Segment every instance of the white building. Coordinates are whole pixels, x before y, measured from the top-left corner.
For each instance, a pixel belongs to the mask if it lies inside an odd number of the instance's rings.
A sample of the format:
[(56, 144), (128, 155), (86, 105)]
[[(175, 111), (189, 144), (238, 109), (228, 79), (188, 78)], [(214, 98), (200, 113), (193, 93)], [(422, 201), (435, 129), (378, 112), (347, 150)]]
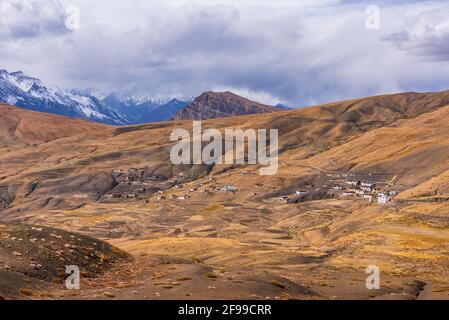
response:
[(236, 192), (240, 190), (234, 186), (229, 185), (225, 185), (222, 189), (223, 191), (232, 192)]
[(374, 187), (374, 183), (370, 182), (361, 182), (361, 186), (364, 187)]
[(378, 203), (381, 204), (387, 204), (391, 199), (390, 197), (384, 194), (380, 194), (378, 197)]

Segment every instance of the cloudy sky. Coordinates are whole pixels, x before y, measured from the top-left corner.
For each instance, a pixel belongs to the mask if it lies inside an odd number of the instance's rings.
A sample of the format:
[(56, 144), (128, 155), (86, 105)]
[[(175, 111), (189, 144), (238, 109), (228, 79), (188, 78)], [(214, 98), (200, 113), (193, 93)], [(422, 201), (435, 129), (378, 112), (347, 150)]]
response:
[(208, 90), (230, 90), (265, 103), (284, 102), (296, 107), (349, 98), (401, 91), (432, 91), (449, 89), (449, 1), (430, 1), (280, 0), (274, 1), (252, 0), (209, 1), (155, 0), (112, 1), (108, 0), (0, 0), (0, 69), (18, 70), (65, 88), (94, 88), (105, 92), (124, 91), (143, 96), (194, 96)]

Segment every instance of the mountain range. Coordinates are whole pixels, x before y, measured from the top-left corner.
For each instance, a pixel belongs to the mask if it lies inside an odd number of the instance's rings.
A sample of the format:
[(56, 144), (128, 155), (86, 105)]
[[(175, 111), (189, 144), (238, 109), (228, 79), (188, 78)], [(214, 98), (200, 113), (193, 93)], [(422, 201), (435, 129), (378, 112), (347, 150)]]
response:
[(68, 116), (74, 118), (86, 119), (107, 124), (116, 125), (125, 125), (130, 123), (125, 116), (116, 111), (99, 99), (93, 96), (80, 94), (74, 91), (70, 92), (49, 84), (45, 84), (37, 78), (30, 77), (21, 72), (17, 72), (9, 73), (5, 70), (0, 70), (0, 101), (17, 106), (32, 110)]
[(192, 98), (168, 98), (162, 99), (140, 98), (112, 93), (103, 98), (97, 97), (88, 90), (65, 90), (51, 84), (47, 84), (36, 78), (28, 76), (19, 71), (10, 73), (5, 70), (0, 70), (0, 101), (6, 103), (31, 110), (67, 116), (72, 118), (85, 119), (111, 125), (125, 125), (168, 120), (192, 101)]
[(102, 101), (111, 108), (123, 115), (131, 124), (141, 124), (151, 122), (165, 121), (170, 119), (179, 111), (188, 105), (194, 98), (180, 98), (172, 97), (161, 99), (145, 98), (141, 98), (130, 96), (124, 96), (118, 93), (113, 93), (106, 96)]
[(252, 101), (229, 92), (207, 92), (196, 98), (190, 97), (186, 98), (172, 97), (161, 98), (137, 97), (116, 92), (104, 96), (96, 94), (94, 90), (67, 90), (61, 89), (54, 85), (47, 84), (36, 78), (28, 76), (19, 71), (10, 73), (5, 70), (0, 70), (0, 101), (5, 103), (35, 111), (57, 114), (79, 119), (84, 119), (110, 125), (126, 125), (173, 120), (197, 120), (277, 111), (287, 109), (281, 105), (275, 107), (262, 104)]

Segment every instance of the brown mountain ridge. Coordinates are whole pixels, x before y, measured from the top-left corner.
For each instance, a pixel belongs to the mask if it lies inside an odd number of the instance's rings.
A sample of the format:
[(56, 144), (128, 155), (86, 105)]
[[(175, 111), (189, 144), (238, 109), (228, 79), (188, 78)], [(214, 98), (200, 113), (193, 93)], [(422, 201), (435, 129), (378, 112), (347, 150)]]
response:
[(204, 93), (198, 97), (189, 105), (177, 113), (173, 118), (173, 120), (202, 120), (236, 116), (252, 114), (265, 113), (280, 111), (284, 109), (255, 102), (230, 92), (214, 92), (210, 91)]

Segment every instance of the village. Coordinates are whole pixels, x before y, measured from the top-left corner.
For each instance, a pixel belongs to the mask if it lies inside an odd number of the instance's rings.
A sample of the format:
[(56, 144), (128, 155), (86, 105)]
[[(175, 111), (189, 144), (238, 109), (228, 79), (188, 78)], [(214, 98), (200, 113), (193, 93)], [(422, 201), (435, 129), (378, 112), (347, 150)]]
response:
[[(208, 187), (204, 188), (204, 184), (199, 184), (199, 188), (195, 187), (186, 189), (183, 185), (176, 185), (175, 188), (181, 191), (187, 192), (179, 195), (175, 194), (166, 195), (164, 190), (157, 193), (161, 194), (157, 199), (158, 201), (173, 200), (187, 200), (192, 198), (191, 194), (196, 193), (200, 193), (206, 195), (211, 195), (222, 192), (223, 193), (233, 194), (233, 195), (237, 194), (240, 190), (236, 187), (232, 185), (224, 185), (219, 187), (215, 185), (212, 185)], [(214, 181), (213, 179), (208, 181)]]
[[(170, 178), (163, 176), (150, 174), (147, 169), (130, 168), (126, 170), (120, 169), (113, 169), (112, 174), (117, 184), (112, 190), (103, 196), (102, 201), (109, 202), (117, 202), (141, 200), (148, 200), (151, 196), (157, 194), (156, 201), (185, 201), (191, 199), (193, 195), (198, 194), (205, 196), (211, 196), (215, 194), (221, 194), (236, 195), (242, 191), (239, 187), (229, 184), (220, 184), (215, 177), (198, 177), (198, 175), (181, 172)], [(385, 205), (393, 201), (398, 192), (390, 189), (392, 179), (391, 175), (355, 174), (329, 174), (317, 176), (313, 183), (307, 183), (295, 190), (290, 190), (283, 195), (263, 200), (269, 202), (278, 201), (289, 204), (299, 203), (308, 201), (330, 199), (365, 199), (369, 202)], [(255, 190), (261, 190), (268, 193), (274, 190), (269, 190), (261, 183), (256, 183), (251, 194), (256, 195)], [(190, 183), (200, 178), (204, 178), (201, 183), (192, 186)], [(254, 174), (248, 171), (241, 171), (244, 176)]]
[(164, 176), (158, 176), (148, 175), (147, 168), (144, 169), (130, 168), (126, 170), (120, 169), (113, 169), (112, 174), (117, 185), (109, 192), (103, 196), (102, 200), (108, 202), (120, 202), (126, 200), (135, 200), (144, 198), (161, 190), (170, 188), (172, 186)]
[[(279, 198), (279, 201), (287, 203), (297, 203), (306, 201), (312, 199), (320, 198), (325, 199), (365, 199), (371, 203), (377, 203), (381, 205), (385, 205), (393, 201), (398, 192), (390, 189), (391, 183), (390, 175), (379, 175), (375, 176), (372, 174), (365, 175), (349, 174), (327, 174), (325, 179), (318, 179), (319, 183), (318, 186), (307, 184), (304, 189), (297, 190), (294, 195), (286, 195)], [(376, 182), (373, 178), (377, 178)]]
[[(153, 175), (149, 174), (147, 169), (130, 168), (126, 170), (120, 169), (113, 169), (112, 174), (117, 184), (116, 187), (102, 197), (102, 201), (107, 202), (120, 202), (146, 199), (153, 194), (158, 194), (157, 201), (174, 200), (186, 200), (190, 199), (193, 193), (200, 193), (206, 195), (212, 195), (219, 192), (236, 195), (240, 190), (236, 187), (232, 185), (217, 185), (215, 178), (207, 177), (207, 182), (200, 184), (196, 187), (188, 188), (184, 185), (199, 178), (194, 174), (188, 174), (181, 172), (170, 179), (164, 176)], [(170, 194), (166, 193), (170, 188), (173, 192)]]

